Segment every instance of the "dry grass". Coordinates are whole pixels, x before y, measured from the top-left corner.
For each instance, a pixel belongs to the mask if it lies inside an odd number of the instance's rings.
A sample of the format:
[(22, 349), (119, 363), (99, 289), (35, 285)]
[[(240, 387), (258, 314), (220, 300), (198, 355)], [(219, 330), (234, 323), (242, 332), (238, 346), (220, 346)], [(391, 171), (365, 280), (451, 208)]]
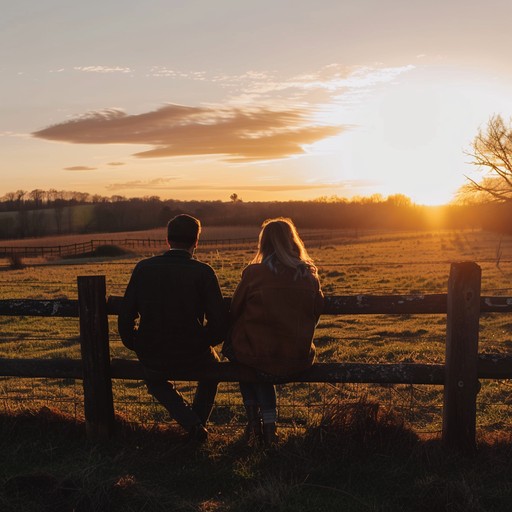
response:
[[(474, 259), (482, 265), (482, 292), (489, 295), (512, 295), (512, 238), (481, 231), (440, 231), (436, 232), (415, 232), (359, 233), (331, 243), (324, 240), (321, 247), (310, 244), (310, 251), (319, 267), (325, 294), (349, 295), (362, 293), (379, 294), (446, 293), (450, 261)], [(360, 315), (356, 316), (322, 317), (316, 335), (319, 361), (400, 362), (443, 363), (446, 320), (445, 315)], [(295, 423), (302, 428), (315, 423), (332, 399), (353, 404), (363, 395), (400, 414), (407, 426), (413, 426), (417, 432), (437, 433), (440, 428), (442, 397), (440, 388), (435, 386), (313, 385), (285, 385), (280, 388), (281, 421)], [(5, 268), (0, 272), (1, 298), (77, 298), (76, 277), (80, 275), (106, 275), (108, 294), (122, 295), (134, 265), (144, 255), (133, 254), (127, 257), (87, 261), (41, 262), (15, 270)], [(78, 336), (78, 321), (74, 319), (57, 319), (0, 317), (0, 357), (79, 357)], [(3, 396), (11, 400), (16, 393), (25, 398), (24, 403), (48, 404), (57, 399), (79, 413), (81, 406), (79, 393), (67, 384), (34, 379), (2, 379)], [(484, 381), (479, 397), (479, 430), (492, 433), (511, 427), (509, 403), (512, 389), (507, 381)], [(132, 420), (147, 424), (165, 420), (165, 414), (149, 400), (143, 385), (138, 382), (116, 382), (114, 388), (117, 409)], [(217, 272), (224, 293), (229, 296), (237, 285), (241, 271), (254, 255), (254, 249), (205, 251), (199, 248), (197, 256), (212, 265)], [(482, 316), (480, 352), (508, 352), (512, 346), (512, 319), (509, 313)], [(220, 423), (237, 422), (241, 418), (240, 403), (236, 386), (221, 384), (217, 419)], [(117, 334), (116, 319), (110, 318), (111, 352), (113, 357), (134, 357), (122, 345)], [(194, 385), (185, 385), (185, 393), (191, 393)], [(496, 256), (497, 246), (500, 251), (499, 268)], [(240, 235), (232, 231), (233, 238)], [(229, 236), (224, 228), (224, 238)]]

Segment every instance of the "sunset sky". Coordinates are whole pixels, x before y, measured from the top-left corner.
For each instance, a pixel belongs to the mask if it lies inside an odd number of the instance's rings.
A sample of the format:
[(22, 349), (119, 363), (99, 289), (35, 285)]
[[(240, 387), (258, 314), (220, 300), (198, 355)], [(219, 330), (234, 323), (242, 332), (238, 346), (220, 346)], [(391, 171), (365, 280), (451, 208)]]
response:
[(128, 0), (20, 0), (3, 4), (0, 20), (0, 195), (19, 189), (52, 188), (131, 197), (157, 195), (162, 198), (227, 200), (235, 192), (245, 201), (303, 199), (334, 195), (347, 197), (401, 192), (420, 204), (439, 204), (450, 200), (467, 175), (475, 176), (465, 152), (477, 131), (494, 113), (512, 117), (511, 1), (507, 0), (432, 0), (428, 2), (372, 0), (257, 0), (148, 0), (139, 3)]

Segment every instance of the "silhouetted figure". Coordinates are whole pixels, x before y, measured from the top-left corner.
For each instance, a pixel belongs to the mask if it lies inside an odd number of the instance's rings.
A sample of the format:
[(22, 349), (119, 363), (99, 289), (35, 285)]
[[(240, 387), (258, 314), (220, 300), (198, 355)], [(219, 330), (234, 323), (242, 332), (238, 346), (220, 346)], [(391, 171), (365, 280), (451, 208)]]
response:
[[(229, 358), (254, 368), (268, 376), (287, 377), (305, 370), (311, 366), (315, 358), (314, 333), (323, 305), (323, 297), (315, 265), (309, 256), (292, 221), (286, 218), (277, 218), (264, 221), (259, 238), (258, 251), (251, 264), (244, 269), (241, 280), (234, 294), (231, 305), (231, 332), (229, 341), (225, 345), (224, 354)], [(277, 410), (275, 386), (271, 383), (241, 383), (240, 387), (248, 420), (247, 432), (249, 439), (263, 438), (268, 445), (277, 442), (276, 431)]]
[(135, 267), (125, 293), (118, 321), (119, 332), (124, 345), (135, 352), (143, 366), (148, 391), (164, 406), (178, 423), (187, 430), (191, 439), (202, 441), (207, 438), (206, 425), (212, 409), (217, 390), (217, 382), (199, 381), (192, 405), (188, 403), (168, 379), (171, 369), (186, 367), (200, 369), (220, 361), (213, 347), (223, 341), (226, 322), (226, 314), (222, 295), (215, 272), (210, 266), (193, 258), (193, 254), (198, 242), (201, 226), (199, 220), (183, 213), (170, 220), (167, 227), (167, 239), (170, 249), (163, 254), (140, 261)]

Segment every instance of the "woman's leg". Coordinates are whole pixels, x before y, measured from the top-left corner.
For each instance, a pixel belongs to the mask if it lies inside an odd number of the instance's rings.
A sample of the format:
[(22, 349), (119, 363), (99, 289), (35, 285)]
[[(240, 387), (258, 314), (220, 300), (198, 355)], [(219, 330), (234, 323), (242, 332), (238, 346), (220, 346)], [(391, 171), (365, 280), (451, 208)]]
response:
[(260, 406), (263, 423), (263, 437), (266, 444), (271, 445), (275, 445), (277, 441), (276, 420), (277, 422), (277, 407), (276, 390), (274, 385), (270, 383), (258, 383), (256, 390)]
[(265, 382), (255, 384), (255, 389), (258, 402), (260, 406), (262, 418), (264, 423), (275, 423), (277, 420), (277, 407), (276, 390), (274, 384)]
[(246, 434), (247, 440), (251, 442), (259, 439), (262, 435), (262, 422), (260, 412), (260, 405), (258, 399), (257, 384), (241, 382), (239, 383), (248, 423), (246, 429)]

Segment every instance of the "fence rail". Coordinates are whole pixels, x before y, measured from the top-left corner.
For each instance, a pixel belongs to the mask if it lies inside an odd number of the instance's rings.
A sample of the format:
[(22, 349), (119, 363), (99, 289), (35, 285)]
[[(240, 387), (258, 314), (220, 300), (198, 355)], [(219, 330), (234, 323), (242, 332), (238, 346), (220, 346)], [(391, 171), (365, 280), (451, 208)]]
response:
[[(20, 257), (48, 257), (57, 256), (61, 257), (84, 256), (94, 253), (100, 247), (108, 245), (115, 245), (134, 249), (147, 248), (163, 248), (167, 245), (164, 239), (127, 238), (125, 239), (93, 239), (89, 241), (55, 246), (6, 246), (0, 247), (0, 258), (6, 258), (15, 256)], [(251, 243), (255, 244), (256, 240), (253, 238), (240, 238), (236, 239), (201, 240), (201, 246), (238, 247)]]
[[(403, 295), (362, 295), (334, 296), (326, 296), (322, 315), (393, 314), (447, 314), (447, 294)], [(0, 316), (79, 317), (79, 301), (72, 299), (50, 299), (46, 300), (26, 299), (2, 299), (0, 303)], [(503, 313), (512, 312), (512, 297), (492, 296), (480, 296), (480, 313)], [(118, 316), (123, 298), (119, 296), (108, 296), (107, 301), (107, 314)], [(225, 298), (226, 304), (230, 303), (230, 298)]]
[[(512, 379), (512, 357), (499, 354), (478, 354), (479, 317), (482, 312), (491, 313), (512, 312), (512, 297), (496, 297), (480, 296), (481, 269), (474, 262), (452, 263), (447, 294), (408, 296), (377, 296), (363, 295), (326, 297), (323, 315), (386, 314), (447, 314), (446, 358), (444, 364), (417, 364), (409, 363), (387, 364), (343, 363), (339, 362), (314, 364), (311, 369), (285, 382), (376, 383), (399, 384), (400, 383), (444, 385), (443, 420), (443, 439), (447, 446), (473, 452), (476, 445), (476, 397), (479, 390), (479, 378), (492, 379)], [(136, 360), (111, 359), (109, 349), (108, 315), (118, 315), (122, 298), (114, 296), (106, 298), (105, 276), (80, 276), (78, 280), (78, 300), (46, 300), (10, 299), (0, 300), (0, 316), (16, 316), (79, 317), (81, 360), (61, 359), (0, 359), (0, 375), (23, 377), (69, 377), (83, 380), (85, 417), (88, 436), (94, 439), (107, 437), (113, 432), (114, 416), (111, 379), (142, 379), (142, 368)], [(263, 380), (253, 369), (234, 363), (220, 363), (209, 369), (199, 372), (183, 369), (174, 371), (171, 377), (176, 380), (188, 380), (211, 379), (226, 382)], [(284, 382), (278, 378), (270, 380), (277, 383)]]
[[(15, 256), (20, 257), (52, 257), (54, 256), (65, 257), (85, 255), (92, 253), (99, 247), (107, 245), (115, 245), (130, 248), (164, 248), (167, 243), (165, 239), (139, 238), (130, 238), (118, 239), (113, 238), (109, 239), (92, 239), (88, 241), (51, 246), (0, 246), (0, 258), (7, 258)], [(250, 244), (255, 245), (257, 242), (257, 237), (245, 237), (243, 238), (205, 239), (201, 239), (201, 247), (213, 247), (234, 248), (243, 247)], [(333, 232), (325, 234), (304, 235), (304, 241), (328, 241), (340, 237)]]

